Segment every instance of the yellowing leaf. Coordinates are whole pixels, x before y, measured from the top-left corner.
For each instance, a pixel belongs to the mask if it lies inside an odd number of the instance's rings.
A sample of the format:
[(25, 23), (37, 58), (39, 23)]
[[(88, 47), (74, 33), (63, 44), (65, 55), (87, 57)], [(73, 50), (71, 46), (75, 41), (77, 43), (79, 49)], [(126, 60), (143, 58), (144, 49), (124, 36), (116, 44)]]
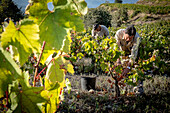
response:
[(54, 53), (58, 53), (58, 51), (54, 50), (44, 50), (43, 55), (42, 53), (41, 63), (43, 64), (47, 63), (48, 64), (51, 60)]
[(20, 65), (23, 65), (27, 59), (29, 55), (33, 52), (39, 52), (40, 48), (39, 37), (39, 29), (38, 25), (36, 25), (33, 21), (26, 19), (28, 20), (25, 20), (21, 21), (20, 25), (16, 28), (13, 22), (11, 20), (10, 22), (6, 29), (6, 31), (2, 33), (1, 43), (3, 48), (5, 48), (11, 45), (17, 48), (19, 53), (19, 57)]
[(74, 74), (74, 70), (73, 65), (69, 63), (69, 64), (66, 65), (66, 68), (69, 73)]
[(50, 83), (50, 81), (46, 78), (45, 77), (45, 81), (46, 85), (45, 83), (46, 90), (45, 90), (41, 92), (41, 96), (45, 98), (47, 101), (48, 102), (44, 103), (42, 110), (43, 112), (54, 113), (57, 109), (58, 106), (60, 102), (59, 95), (60, 97), (61, 87), (63, 90), (63, 86), (58, 83), (59, 82), (54, 83)]
[(84, 54), (80, 53), (79, 54), (78, 52), (77, 57), (81, 59), (84, 57)]
[(150, 58), (151, 62), (155, 61), (155, 56), (153, 56)]
[(47, 100), (48, 101), (44, 103), (42, 107), (42, 112), (52, 113), (56, 112), (57, 109), (60, 102), (59, 96), (60, 94), (60, 90), (59, 85), (56, 85), (56, 89), (55, 87), (54, 90), (49, 90), (51, 91), (45, 90), (41, 92), (41, 96), (45, 97)]

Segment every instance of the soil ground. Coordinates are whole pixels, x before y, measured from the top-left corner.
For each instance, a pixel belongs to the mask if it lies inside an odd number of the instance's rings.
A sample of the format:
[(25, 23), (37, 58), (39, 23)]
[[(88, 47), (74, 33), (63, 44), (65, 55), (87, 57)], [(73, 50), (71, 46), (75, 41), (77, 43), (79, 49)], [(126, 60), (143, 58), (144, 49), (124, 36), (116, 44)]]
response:
[[(102, 75), (97, 77), (96, 80), (96, 90), (82, 91), (81, 89), (81, 85), (80, 81), (81, 77), (80, 75), (74, 75), (72, 76), (66, 76), (70, 81), (72, 85), (72, 89), (70, 94), (68, 94), (66, 90), (65, 93), (65, 97), (64, 101), (62, 101), (57, 112), (60, 113), (69, 113), (67, 112), (74, 113), (112, 113), (119, 112), (123, 113), (132, 112), (138, 113), (149, 112), (155, 112), (159, 113), (169, 112), (170, 108), (170, 95), (169, 88), (167, 88), (167, 91), (163, 90), (159, 92), (155, 93), (151, 93), (151, 91), (145, 91), (148, 92), (142, 95), (136, 95), (132, 93), (127, 95), (122, 95), (119, 97), (115, 97), (113, 88), (111, 88), (109, 83), (107, 80), (111, 77)], [(166, 78), (168, 82), (169, 78)], [(168, 83), (170, 86), (169, 82)]]

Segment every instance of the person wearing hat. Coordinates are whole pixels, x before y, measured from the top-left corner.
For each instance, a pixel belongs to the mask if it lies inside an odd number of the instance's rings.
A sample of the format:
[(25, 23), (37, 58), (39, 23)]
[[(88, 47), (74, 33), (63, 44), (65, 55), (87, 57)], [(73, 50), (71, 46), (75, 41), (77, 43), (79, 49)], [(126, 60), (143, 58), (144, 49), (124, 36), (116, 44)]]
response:
[(107, 27), (103, 25), (98, 24), (94, 24), (96, 25), (93, 25), (92, 34), (93, 37), (99, 37), (97, 36), (102, 37), (104, 36), (105, 37), (109, 36), (109, 32)]
[[(121, 51), (125, 51), (125, 56), (128, 56), (129, 57), (129, 61), (127, 65), (127, 68), (124, 69), (122, 73), (123, 76), (126, 76), (128, 72), (129, 73), (131, 69), (131, 67), (134, 63), (138, 53), (139, 43), (140, 45), (141, 38), (137, 32), (136, 31), (136, 27), (135, 29), (134, 25), (130, 25), (132, 26), (129, 26), (125, 29), (120, 29), (116, 32), (115, 37), (117, 45), (118, 43), (119, 48)], [(138, 89), (140, 94), (142, 94), (144, 92), (143, 89), (143, 83), (141, 82), (139, 82), (139, 89)], [(121, 64), (120, 59), (117, 60), (118, 64)]]

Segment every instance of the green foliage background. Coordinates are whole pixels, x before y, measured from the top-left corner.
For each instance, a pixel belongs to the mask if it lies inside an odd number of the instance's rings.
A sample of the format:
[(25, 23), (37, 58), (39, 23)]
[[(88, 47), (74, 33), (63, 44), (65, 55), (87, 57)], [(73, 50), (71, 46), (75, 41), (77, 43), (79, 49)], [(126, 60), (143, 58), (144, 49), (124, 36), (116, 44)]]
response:
[[(149, 70), (153, 70), (155, 74), (164, 74), (169, 73), (169, 54), (169, 22), (167, 21), (156, 22), (158, 23), (139, 25), (135, 26), (137, 30), (137, 31), (141, 37), (141, 43), (139, 47), (138, 56), (137, 60), (135, 61), (139, 63), (140, 68), (145, 70), (145, 71)], [(95, 63), (93, 62), (92, 65), (96, 65), (95, 69), (92, 71), (96, 70), (95, 73), (101, 69), (99, 65), (100, 64), (98, 60), (102, 60), (102, 58), (104, 58), (105, 51), (108, 55), (108, 51), (104, 50), (108, 47), (107, 43), (114, 42), (115, 44), (116, 40), (115, 41), (114, 36), (117, 30), (122, 28), (123, 29), (126, 27), (120, 27), (116, 28), (114, 27), (110, 27), (109, 30), (110, 35), (111, 39), (104, 38), (98, 37), (97, 40), (92, 37), (91, 34), (90, 30), (85, 31), (87, 32), (77, 34), (72, 36), (72, 40), (73, 40), (71, 47), (71, 54), (72, 58), (79, 59), (77, 58), (89, 57), (93, 59), (92, 61), (96, 61)], [(151, 58), (155, 51), (157, 51), (157, 56), (156, 61), (152, 62), (154, 63), (149, 63), (143, 66), (143, 62)], [(103, 53), (98, 55), (97, 51)], [(81, 53), (82, 55), (79, 54)]]

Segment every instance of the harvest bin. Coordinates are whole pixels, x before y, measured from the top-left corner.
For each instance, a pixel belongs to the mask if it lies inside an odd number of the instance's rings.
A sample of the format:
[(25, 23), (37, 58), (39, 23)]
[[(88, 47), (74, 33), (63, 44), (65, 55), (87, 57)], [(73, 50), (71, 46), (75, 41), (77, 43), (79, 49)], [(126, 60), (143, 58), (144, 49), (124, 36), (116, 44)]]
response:
[(96, 82), (96, 77), (81, 77), (81, 89), (84, 90), (88, 90), (92, 89), (95, 90)]

